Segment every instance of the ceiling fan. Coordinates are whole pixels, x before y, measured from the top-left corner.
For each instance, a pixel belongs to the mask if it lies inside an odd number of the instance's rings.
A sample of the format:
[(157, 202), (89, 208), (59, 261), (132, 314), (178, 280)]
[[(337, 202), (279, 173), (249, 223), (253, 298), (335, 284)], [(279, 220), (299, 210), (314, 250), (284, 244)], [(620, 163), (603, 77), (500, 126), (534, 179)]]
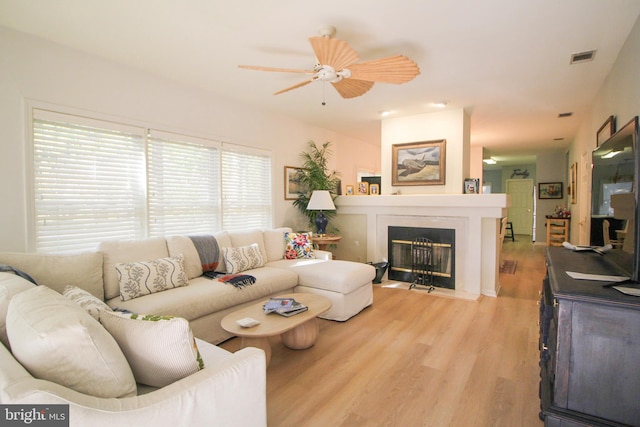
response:
[(308, 79), (274, 93), (276, 95), (307, 85), (315, 81), (330, 82), (343, 98), (353, 98), (364, 94), (377, 82), (399, 84), (408, 82), (420, 74), (419, 68), (415, 62), (402, 55), (397, 55), (374, 60), (357, 63), (360, 58), (357, 52), (344, 41), (332, 37), (335, 33), (335, 27), (326, 27), (320, 30), (320, 36), (312, 37), (309, 40), (318, 62), (312, 69), (306, 70), (245, 65), (239, 65), (240, 68), (261, 71), (284, 72), (308, 74), (312, 76)]

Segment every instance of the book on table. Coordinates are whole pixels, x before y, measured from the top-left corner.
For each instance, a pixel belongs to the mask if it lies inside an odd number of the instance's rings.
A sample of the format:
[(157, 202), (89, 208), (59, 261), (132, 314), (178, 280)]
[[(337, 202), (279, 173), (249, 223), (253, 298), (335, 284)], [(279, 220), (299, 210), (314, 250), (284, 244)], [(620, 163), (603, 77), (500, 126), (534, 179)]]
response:
[(290, 317), (294, 315), (308, 310), (308, 307), (304, 305), (292, 298), (272, 298), (265, 303), (263, 307), (266, 314), (274, 312), (275, 313), (286, 317)]

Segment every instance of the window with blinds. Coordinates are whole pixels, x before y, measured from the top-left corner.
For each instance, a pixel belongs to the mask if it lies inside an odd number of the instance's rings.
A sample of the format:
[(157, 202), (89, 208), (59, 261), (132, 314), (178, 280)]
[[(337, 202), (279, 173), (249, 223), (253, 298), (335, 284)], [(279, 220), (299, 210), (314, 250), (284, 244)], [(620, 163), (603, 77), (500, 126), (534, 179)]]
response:
[(265, 153), (234, 148), (224, 143), (222, 150), (222, 179), (223, 211), (222, 230), (236, 230), (256, 228), (269, 228), (272, 223), (271, 170), (271, 157)]
[(223, 229), (231, 230), (272, 227), (271, 162), (270, 153), (218, 142), (70, 115), (33, 109), (33, 206), (35, 251), (44, 252), (64, 252), (92, 249), (101, 241), (109, 239), (130, 239), (177, 234), (213, 233)]
[(151, 131), (148, 143), (148, 186), (149, 232), (150, 236), (211, 233), (220, 230), (220, 164), (218, 144), (212, 146), (203, 141), (198, 142), (191, 138)]
[(99, 241), (116, 237), (139, 238), (145, 235), (143, 219), (145, 212), (145, 185), (144, 130), (105, 123), (99, 123), (77, 117), (45, 112), (34, 113), (33, 126), (34, 198), (35, 242), (36, 250), (46, 252), (62, 252), (94, 248)]

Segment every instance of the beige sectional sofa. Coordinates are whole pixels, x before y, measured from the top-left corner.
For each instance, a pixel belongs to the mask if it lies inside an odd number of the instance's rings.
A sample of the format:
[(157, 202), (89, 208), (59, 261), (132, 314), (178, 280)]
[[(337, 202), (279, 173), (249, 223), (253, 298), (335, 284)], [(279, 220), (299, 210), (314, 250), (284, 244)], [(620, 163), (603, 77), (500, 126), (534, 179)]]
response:
[[(241, 272), (257, 279), (253, 285), (238, 287), (203, 276), (202, 261), (191, 239), (185, 236), (125, 241), (104, 241), (95, 252), (67, 255), (0, 253), (0, 264), (9, 265), (31, 276), (40, 286), (49, 288), (60, 298), (67, 285), (82, 289), (110, 307), (135, 313), (176, 316), (187, 320), (205, 368), (160, 388), (138, 383), (135, 394), (113, 398), (96, 397), (45, 379), (37, 379), (14, 356), (7, 346), (0, 346), (0, 403), (57, 404), (70, 404), (71, 425), (151, 425), (266, 425), (266, 388), (265, 359), (262, 350), (247, 348), (232, 354), (214, 345), (230, 337), (221, 327), (220, 320), (229, 312), (275, 295), (294, 292), (309, 292), (324, 295), (332, 301), (332, 308), (323, 314), (324, 318), (343, 321), (355, 315), (372, 303), (372, 283), (376, 269), (366, 264), (332, 260), (329, 252), (315, 251), (316, 258), (284, 259), (286, 234), (290, 228), (216, 233), (215, 238), (220, 248), (243, 248), (253, 245), (260, 253), (265, 265)], [(115, 266), (174, 257), (181, 258), (188, 284), (126, 300), (121, 299), (121, 282)], [(0, 274), (0, 333), (11, 337), (10, 324), (5, 319), (12, 299), (35, 286), (21, 277), (6, 272)], [(224, 265), (224, 249), (221, 253), (220, 266)], [(68, 311), (61, 300), (60, 312)], [(88, 324), (95, 320), (81, 319)]]

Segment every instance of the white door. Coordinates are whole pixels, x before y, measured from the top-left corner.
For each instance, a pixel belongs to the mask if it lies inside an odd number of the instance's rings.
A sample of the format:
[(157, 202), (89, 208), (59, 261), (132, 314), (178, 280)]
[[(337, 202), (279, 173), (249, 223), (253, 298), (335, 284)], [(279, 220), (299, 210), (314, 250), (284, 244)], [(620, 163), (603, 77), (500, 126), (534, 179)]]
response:
[(506, 182), (507, 192), (510, 196), (511, 202), (511, 206), (508, 210), (508, 221), (512, 222), (514, 234), (532, 235), (533, 231), (533, 204), (534, 200), (533, 187), (533, 180), (529, 179), (508, 179)]

